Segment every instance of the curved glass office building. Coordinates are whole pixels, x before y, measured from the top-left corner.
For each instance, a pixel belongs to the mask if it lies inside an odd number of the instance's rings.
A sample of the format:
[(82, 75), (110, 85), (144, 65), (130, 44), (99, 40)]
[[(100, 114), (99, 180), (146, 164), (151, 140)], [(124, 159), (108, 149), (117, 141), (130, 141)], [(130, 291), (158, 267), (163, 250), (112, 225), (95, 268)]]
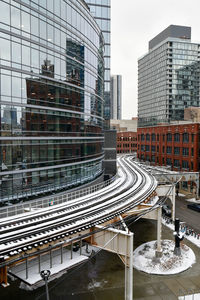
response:
[(104, 48), (102, 34), (95, 20), (91, 15), (85, 2), (81, 0), (0, 0), (0, 7), (0, 156), (0, 201), (19, 200), (31, 196), (37, 196), (43, 193), (65, 189), (94, 180), (102, 173), (102, 162), (104, 157), (103, 146), (104, 139), (103, 130), (104, 121), (103, 116), (104, 66), (103, 54)]

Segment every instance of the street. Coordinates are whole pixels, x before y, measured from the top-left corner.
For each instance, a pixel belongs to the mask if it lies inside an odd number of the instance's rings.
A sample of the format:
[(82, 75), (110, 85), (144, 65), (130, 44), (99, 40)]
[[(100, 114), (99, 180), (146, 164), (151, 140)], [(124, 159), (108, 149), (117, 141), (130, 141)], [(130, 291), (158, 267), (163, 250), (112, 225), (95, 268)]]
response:
[(198, 233), (200, 233), (200, 212), (194, 211), (188, 208), (187, 209), (187, 204), (192, 203), (187, 201), (186, 201), (184, 197), (176, 197), (176, 217), (180, 219), (180, 221), (182, 221), (186, 222), (186, 226), (187, 225), (192, 229)]

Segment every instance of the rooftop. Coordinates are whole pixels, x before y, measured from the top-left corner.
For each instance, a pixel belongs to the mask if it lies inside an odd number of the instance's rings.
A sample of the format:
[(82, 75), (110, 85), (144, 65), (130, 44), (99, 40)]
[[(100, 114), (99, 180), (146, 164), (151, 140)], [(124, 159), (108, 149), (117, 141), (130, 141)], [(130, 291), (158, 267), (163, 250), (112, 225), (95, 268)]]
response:
[(166, 39), (170, 37), (171, 38), (177, 38), (187, 40), (191, 40), (191, 27), (176, 25), (171, 25), (169, 26), (157, 35), (151, 40), (149, 42), (149, 50), (153, 49), (154, 47)]

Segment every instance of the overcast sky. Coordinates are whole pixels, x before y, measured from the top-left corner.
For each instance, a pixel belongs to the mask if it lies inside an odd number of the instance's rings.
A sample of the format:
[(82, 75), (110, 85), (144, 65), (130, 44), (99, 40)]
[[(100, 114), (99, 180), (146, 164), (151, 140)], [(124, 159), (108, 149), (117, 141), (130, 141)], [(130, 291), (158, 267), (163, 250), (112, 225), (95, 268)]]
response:
[(111, 74), (122, 74), (122, 117), (125, 119), (131, 119), (132, 116), (137, 116), (137, 59), (148, 52), (148, 41), (171, 24), (177, 25), (192, 26), (192, 41), (196, 41), (200, 42), (200, 0), (117, 0), (111, 0)]

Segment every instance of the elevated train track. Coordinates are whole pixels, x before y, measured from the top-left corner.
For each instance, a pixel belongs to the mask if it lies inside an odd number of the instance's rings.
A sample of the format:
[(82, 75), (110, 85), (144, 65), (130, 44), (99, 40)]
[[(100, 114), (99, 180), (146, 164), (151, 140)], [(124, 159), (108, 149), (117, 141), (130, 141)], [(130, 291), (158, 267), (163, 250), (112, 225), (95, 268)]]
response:
[(76, 235), (80, 236), (86, 233), (92, 232), (93, 227), (100, 224), (112, 223), (116, 217), (121, 215), (142, 203), (147, 199), (154, 197), (157, 184), (156, 179), (132, 161), (131, 157), (122, 157), (118, 159), (119, 173), (119, 177), (113, 183), (99, 191), (68, 202), (47, 208), (38, 210), (7, 218), (0, 220), (0, 269), (6, 261), (7, 266), (8, 262), (12, 263), (13, 259), (23, 257), (23, 254), (30, 252), (34, 255), (40, 248), (43, 249), (54, 243), (60, 242)]

